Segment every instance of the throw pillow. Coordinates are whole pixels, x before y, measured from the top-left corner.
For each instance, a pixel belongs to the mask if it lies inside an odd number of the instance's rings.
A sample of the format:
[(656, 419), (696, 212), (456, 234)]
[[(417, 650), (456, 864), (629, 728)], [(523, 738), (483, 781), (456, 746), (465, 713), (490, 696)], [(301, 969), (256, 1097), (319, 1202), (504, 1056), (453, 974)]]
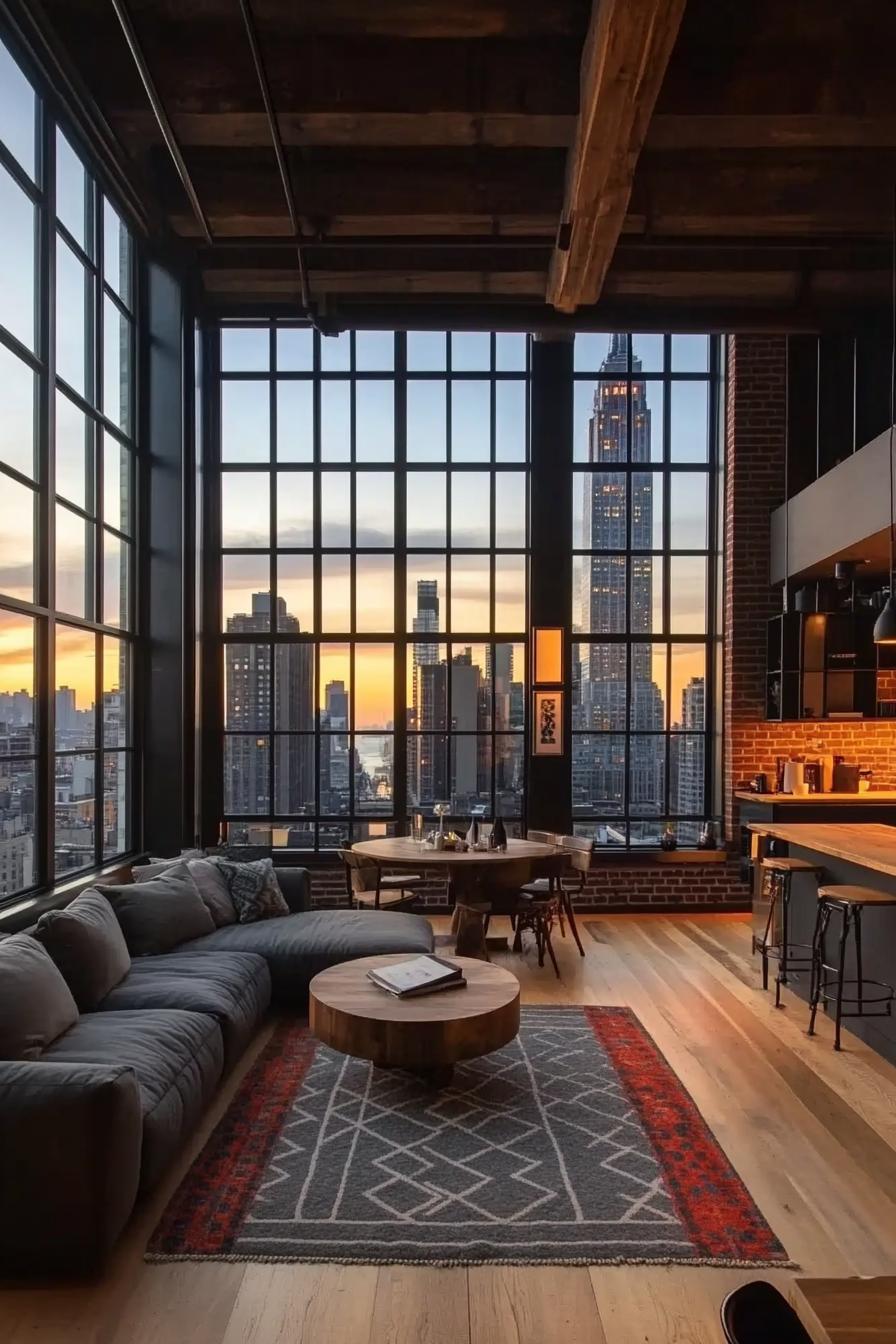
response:
[(183, 850), (177, 857), (167, 858), (150, 856), (146, 862), (132, 867), (132, 875), (135, 882), (145, 881), (158, 876), (170, 868), (204, 857), (204, 852), (200, 849), (191, 848)]
[(109, 902), (100, 892), (90, 889), (80, 895), (66, 908), (48, 912), (40, 917), (35, 933), (36, 939), (43, 945), (64, 977), (81, 1012), (92, 1012), (105, 996), (127, 975), (131, 960), (121, 927)]
[(45, 949), (29, 934), (16, 934), (0, 941), (0, 1060), (33, 1060), (39, 1057), (43, 1049), (76, 1024), (79, 1016), (77, 1005), (65, 980)]
[(214, 862), (208, 859), (191, 859), (187, 864), (188, 871), (200, 894), (217, 928), (232, 924), (237, 921), (237, 914), (225, 876)]
[(219, 858), (211, 860), (224, 875), (239, 923), (248, 923), (291, 913), (278, 884), (270, 858), (241, 863)]
[(181, 944), (214, 931), (215, 925), (185, 865), (181, 864), (150, 880), (126, 885), (103, 886), (99, 889), (110, 901), (121, 926), (130, 954), (134, 957), (164, 953)]

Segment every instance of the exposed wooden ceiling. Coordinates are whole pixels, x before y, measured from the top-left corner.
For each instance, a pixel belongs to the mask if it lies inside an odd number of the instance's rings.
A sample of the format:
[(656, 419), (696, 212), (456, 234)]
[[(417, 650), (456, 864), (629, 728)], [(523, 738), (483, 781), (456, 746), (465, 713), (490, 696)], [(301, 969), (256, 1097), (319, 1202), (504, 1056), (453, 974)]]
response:
[[(300, 267), (284, 188), (243, 10), (251, 15), (301, 233), (301, 259), (314, 312), (333, 322), (612, 326), (812, 327), (858, 320), (887, 304), (892, 183), (896, 180), (895, 5), (865, 0), (594, 0), (510, 0), (43, 0), (20, 5), (70, 60), (127, 154), (137, 182), (197, 257), (208, 302), (228, 310), (252, 304), (301, 308)], [(207, 242), (167, 147), (133, 56), (134, 41), (154, 84), (212, 238)], [(130, 49), (116, 10), (123, 11), (134, 32)]]

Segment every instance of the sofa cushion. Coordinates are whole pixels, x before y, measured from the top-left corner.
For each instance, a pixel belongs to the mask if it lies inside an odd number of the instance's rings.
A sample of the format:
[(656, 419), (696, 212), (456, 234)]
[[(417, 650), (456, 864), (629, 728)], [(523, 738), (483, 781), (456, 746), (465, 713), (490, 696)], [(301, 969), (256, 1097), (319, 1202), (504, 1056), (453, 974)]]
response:
[(32, 1060), (38, 1058), (47, 1047), (78, 1021), (78, 1007), (64, 978), (43, 946), (28, 934), (16, 934), (0, 941), (0, 1060)]
[(171, 1159), (180, 1151), (184, 1140), (194, 1128), (212, 1096), (223, 1071), (223, 1042), (218, 1024), (211, 1015), (169, 1009), (168, 1010), (112, 1011), (82, 1015), (78, 1023), (44, 1052), (43, 1060), (92, 1064), (127, 1064), (136, 1071), (143, 1118), (143, 1138), (140, 1185), (143, 1191), (154, 1185)]
[(196, 886), (203, 901), (212, 917), (215, 927), (222, 927), (237, 922), (237, 914), (226, 878), (216, 863), (206, 858), (188, 860), (187, 867), (190, 875)]
[(144, 883), (167, 873), (181, 873), (186, 868), (211, 916), (216, 928), (236, 921), (237, 915), (230, 893), (227, 880), (215, 863), (203, 856), (202, 851), (189, 850), (174, 859), (151, 859), (148, 863), (132, 867), (132, 877), (136, 883)]
[(99, 892), (90, 888), (64, 908), (47, 912), (38, 921), (35, 937), (45, 948), (64, 977), (81, 1012), (91, 1012), (104, 996), (126, 976), (131, 960), (121, 927), (110, 902)]
[(181, 951), (135, 960), (129, 974), (99, 1005), (100, 1011), (171, 1008), (210, 1014), (218, 1021), (224, 1039), (225, 1067), (229, 1069), (240, 1057), (270, 1003), (271, 989), (269, 969), (263, 957), (246, 952), (219, 952), (213, 955)]
[(187, 950), (205, 953), (221, 951), (253, 951), (264, 956), (270, 969), (274, 1003), (301, 1007), (307, 1002), (308, 986), (314, 975), (332, 965), (364, 956), (388, 953), (419, 953), (432, 951), (434, 943), (432, 928), (428, 921), (417, 915), (387, 911), (376, 912), (337, 910), (324, 910), (292, 915), (277, 919), (219, 929), (187, 945)]
[(134, 957), (164, 953), (183, 942), (211, 932), (215, 927), (211, 916), (202, 900), (185, 864), (180, 864), (149, 880), (131, 884), (103, 886), (99, 889), (109, 900), (121, 925), (129, 951)]
[(267, 858), (246, 862), (239, 862), (216, 857), (208, 861), (215, 865), (225, 879), (239, 922), (244, 924), (289, 914), (289, 907), (280, 889), (271, 859)]

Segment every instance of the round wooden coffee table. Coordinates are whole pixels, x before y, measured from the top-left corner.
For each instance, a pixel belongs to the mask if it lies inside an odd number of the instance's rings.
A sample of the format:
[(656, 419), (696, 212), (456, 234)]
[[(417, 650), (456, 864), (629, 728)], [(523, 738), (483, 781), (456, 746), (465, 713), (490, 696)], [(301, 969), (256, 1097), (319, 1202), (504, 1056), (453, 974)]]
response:
[(371, 1061), (380, 1067), (399, 1068), (420, 1074), (436, 1087), (450, 1083), (454, 1063), (490, 1053), (517, 1037), (520, 1018), (520, 987), (517, 978), (504, 969), (487, 962), (460, 957), (450, 959), (464, 970), (467, 987), (402, 1000), (377, 987), (367, 977), (367, 971), (410, 959), (405, 953), (362, 958), (331, 967), (314, 977), (310, 986), (310, 1028), (314, 1035), (337, 1051)]

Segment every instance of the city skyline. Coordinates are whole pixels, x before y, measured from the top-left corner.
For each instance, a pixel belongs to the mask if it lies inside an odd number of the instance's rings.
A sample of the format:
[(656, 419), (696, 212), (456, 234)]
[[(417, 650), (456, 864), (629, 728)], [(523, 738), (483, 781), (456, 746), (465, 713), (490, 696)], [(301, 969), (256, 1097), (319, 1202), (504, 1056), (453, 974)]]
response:
[[(667, 766), (666, 727), (695, 727), (704, 710), (703, 649), (683, 645), (667, 669), (667, 645), (650, 642), (662, 609), (657, 607), (663, 578), (650, 551), (658, 548), (654, 523), (662, 501), (654, 498), (654, 489), (664, 477), (649, 468), (652, 461), (652, 413), (638, 357), (632, 357), (630, 378), (626, 335), (613, 334), (592, 394), (587, 461), (592, 470), (578, 474), (581, 508), (578, 532), (583, 553), (577, 566), (574, 629), (596, 638), (578, 643), (572, 690), (572, 766), (574, 815), (620, 816), (620, 823), (599, 822), (609, 843), (624, 841), (623, 815), (643, 818), (641, 833), (667, 811), (666, 798), (672, 811), (703, 811), (703, 739), (694, 735), (670, 740)], [(626, 464), (644, 464), (644, 470), (626, 470)], [(626, 635), (625, 642), (599, 636)], [(666, 704), (668, 670), (670, 703)]]

